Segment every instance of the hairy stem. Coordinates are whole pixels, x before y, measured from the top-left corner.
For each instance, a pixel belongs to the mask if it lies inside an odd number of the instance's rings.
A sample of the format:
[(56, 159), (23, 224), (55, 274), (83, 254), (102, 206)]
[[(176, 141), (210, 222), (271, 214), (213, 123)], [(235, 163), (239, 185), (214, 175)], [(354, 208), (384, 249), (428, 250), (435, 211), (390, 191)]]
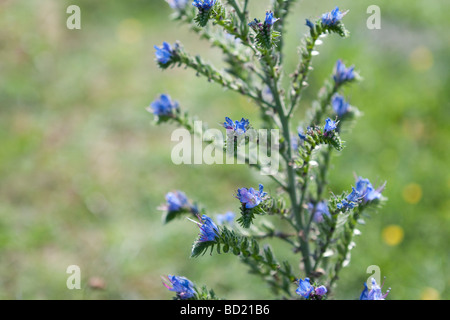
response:
[(268, 107), (272, 107), (272, 105), (263, 99), (256, 93), (251, 89), (249, 88), (247, 84), (242, 82), (237, 79), (231, 79), (220, 72), (211, 66), (203, 62), (200, 57), (193, 58), (184, 53), (180, 55), (181, 63), (197, 71), (197, 73), (207, 77), (209, 81), (213, 81), (229, 89), (237, 92), (252, 99), (258, 104), (262, 106)]
[(272, 57), (267, 52), (263, 57), (263, 58), (267, 81), (272, 92), (274, 99), (278, 116), (281, 124), (282, 134), (285, 140), (286, 150), (283, 156), (286, 162), (288, 192), (291, 202), (293, 215), (296, 221), (296, 229), (298, 233), (298, 238), (300, 245), (300, 250), (302, 254), (304, 266), (306, 274), (311, 273), (310, 252), (308, 239), (304, 237), (304, 232), (302, 232), (304, 227), (301, 214), (301, 207), (299, 207), (297, 195), (297, 186), (295, 169), (292, 164), (292, 152), (290, 126), (290, 119), (287, 117), (283, 103), (279, 93), (279, 89), (278, 85), (279, 81), (279, 76), (275, 69), (275, 64)]
[(306, 81), (310, 71), (311, 67), (312, 54), (314, 50), (315, 45), (320, 34), (314, 33), (316, 32), (311, 32), (311, 36), (306, 39), (306, 50), (302, 52), (302, 59), (297, 69), (293, 75), (291, 97), (291, 105), (288, 113), (288, 117), (292, 115), (296, 108), (300, 99), (302, 91), (307, 85)]
[(330, 289), (339, 278), (339, 273), (342, 268), (345, 261), (350, 250), (350, 245), (353, 239), (354, 231), (358, 220), (362, 213), (363, 209), (359, 206), (353, 213), (353, 215), (349, 217), (348, 226), (348, 230), (344, 231), (347, 233), (343, 237), (343, 244), (342, 242), (343, 251), (340, 255), (334, 269), (335, 273), (333, 277), (330, 282)]

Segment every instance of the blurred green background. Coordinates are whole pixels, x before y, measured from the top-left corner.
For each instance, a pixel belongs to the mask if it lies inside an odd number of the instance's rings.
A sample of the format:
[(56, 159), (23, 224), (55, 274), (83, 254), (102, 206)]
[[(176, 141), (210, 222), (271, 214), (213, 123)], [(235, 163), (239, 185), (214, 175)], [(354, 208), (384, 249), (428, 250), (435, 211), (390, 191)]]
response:
[[(199, 39), (184, 26), (169, 20), (171, 9), (163, 0), (94, 1), (58, 0), (1, 0), (0, 8), (0, 299), (170, 299), (173, 295), (162, 286), (160, 276), (168, 274), (184, 275), (199, 285), (206, 284), (221, 297), (229, 299), (269, 299), (273, 297), (258, 277), (248, 275), (247, 268), (231, 255), (218, 255), (189, 259), (191, 245), (199, 231), (194, 225), (183, 218), (163, 227), (158, 209), (168, 191), (178, 189), (206, 207), (211, 216), (239, 208), (233, 194), (237, 188), (263, 182), (269, 190), (275, 187), (269, 180), (243, 166), (177, 166), (172, 164), (170, 135), (175, 126), (153, 126), (153, 116), (144, 109), (161, 93), (169, 93), (181, 106), (216, 128), (225, 116), (256, 119), (258, 112), (246, 99), (197, 77), (191, 70), (173, 69), (163, 72), (155, 65), (153, 45), (180, 40), (189, 51), (221, 65), (220, 52)], [(375, 181), (388, 181), (384, 194), (390, 199), (386, 205), (363, 226), (350, 265), (343, 270), (333, 299), (357, 299), (362, 289), (368, 265), (378, 265), (392, 291), (388, 299), (449, 299), (449, 211), (450, 205), (449, 140), (450, 136), (449, 25), (450, 2), (441, 1), (313, 1), (299, 0), (289, 20), (285, 51), (288, 73), (297, 63), (297, 47), (306, 29), (304, 18), (313, 18), (338, 6), (350, 10), (344, 21), (352, 35), (345, 40), (330, 35), (319, 49), (302, 106), (307, 108), (339, 57), (348, 65), (355, 64), (365, 81), (346, 89), (346, 97), (365, 114), (350, 133), (343, 135), (348, 147), (332, 161), (331, 189), (339, 193), (354, 184), (353, 172)], [(82, 30), (68, 30), (66, 9), (72, 3), (81, 7)], [(81, 269), (82, 290), (68, 290), (66, 267), (77, 264)], [(378, 5), (381, 9), (381, 30), (369, 30), (366, 26), (368, 5)], [(270, 1), (253, 1), (251, 15), (262, 19)], [(281, 250), (277, 257), (282, 261), (292, 254)]]

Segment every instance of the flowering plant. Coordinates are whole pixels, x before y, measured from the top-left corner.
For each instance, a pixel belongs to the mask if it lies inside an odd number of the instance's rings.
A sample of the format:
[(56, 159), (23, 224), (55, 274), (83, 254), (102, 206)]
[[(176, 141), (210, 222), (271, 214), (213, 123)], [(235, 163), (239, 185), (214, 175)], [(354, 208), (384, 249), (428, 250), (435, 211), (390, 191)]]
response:
[[(173, 44), (165, 42), (160, 46), (155, 46), (156, 63), (163, 69), (178, 66), (193, 69), (198, 75), (249, 98), (261, 111), (262, 128), (279, 130), (281, 134), (275, 142), (283, 163), (268, 175), (279, 188), (278, 192), (266, 193), (261, 183), (258, 188), (242, 187), (235, 191), (239, 212), (236, 226), (233, 222), (234, 214), (230, 212), (221, 216), (217, 225), (204, 209), (191, 203), (185, 193), (179, 191), (169, 192), (163, 207), (165, 224), (181, 216), (192, 216), (200, 221), (191, 220), (199, 226), (200, 232), (191, 249), (191, 257), (199, 257), (207, 252), (221, 254), (232, 253), (265, 281), (277, 296), (318, 300), (326, 299), (333, 290), (341, 270), (350, 260), (358, 223), (362, 223), (368, 209), (376, 207), (386, 200), (382, 195), (385, 184), (375, 188), (368, 179), (357, 177), (350, 191), (336, 195), (329, 192), (327, 179), (332, 152), (342, 152), (345, 146), (340, 136), (359, 114), (358, 109), (347, 102), (341, 89), (362, 79), (352, 66), (348, 67), (339, 58), (331, 75), (325, 82), (305, 119), (293, 130), (293, 116), (300, 105), (302, 92), (307, 86), (313, 56), (317, 54), (316, 48), (328, 34), (346, 38), (349, 34), (342, 21), (348, 11), (341, 11), (338, 7), (314, 19), (306, 19), (307, 32), (299, 51), (299, 64), (290, 77), (289, 88), (283, 88), (283, 36), (286, 19), (295, 0), (273, 0), (271, 10), (266, 11), (264, 21), (250, 17), (248, 9), (249, 0), (196, 0), (191, 3), (185, 0), (167, 1), (174, 11), (174, 19), (190, 25), (192, 30), (212, 45), (221, 49), (228, 66), (227, 70), (219, 70), (198, 56), (192, 57), (178, 41)], [(148, 109), (156, 118), (157, 124), (172, 121), (195, 134), (193, 120), (168, 94), (162, 94)], [(184, 277), (168, 276), (172, 286), (165, 284), (168, 289), (177, 293), (176, 299), (216, 299), (214, 291), (199, 287)], [(247, 144), (253, 121), (243, 116), (240, 121), (226, 117), (222, 125), (227, 134), (227, 143)], [(299, 255), (300, 269), (296, 271), (287, 260), (279, 262), (270, 246), (259, 246), (263, 239), (270, 237), (279, 239), (291, 247), (293, 252)], [(385, 299), (375, 281), (361, 293), (361, 299)], [(263, 220), (269, 216), (280, 219), (292, 232), (278, 230)], [(245, 159), (250, 167), (261, 169), (262, 164)], [(238, 157), (236, 145), (232, 150), (232, 155)], [(257, 146), (263, 142), (257, 139)]]

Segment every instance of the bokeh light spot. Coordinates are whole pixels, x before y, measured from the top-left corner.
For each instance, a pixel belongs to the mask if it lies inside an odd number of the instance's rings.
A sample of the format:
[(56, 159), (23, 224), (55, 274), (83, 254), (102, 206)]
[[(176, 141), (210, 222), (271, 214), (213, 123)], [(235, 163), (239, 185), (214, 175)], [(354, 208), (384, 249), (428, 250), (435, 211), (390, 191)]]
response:
[(429, 287), (428, 287), (424, 289), (421, 294), (421, 300), (438, 300), (440, 299), (440, 295), (438, 291), (436, 289)]
[(422, 72), (428, 70), (433, 66), (434, 62), (433, 55), (432, 53), (427, 47), (423, 46), (419, 46), (412, 51), (409, 57), (409, 60), (411, 65), (414, 70)]
[(397, 225), (390, 225), (383, 229), (382, 233), (382, 237), (385, 243), (391, 246), (395, 246), (401, 243), (404, 237), (404, 233), (403, 228)]
[(416, 183), (411, 183), (406, 186), (403, 190), (403, 198), (407, 203), (412, 204), (416, 204), (421, 200), (422, 196), (422, 190), (421, 186)]

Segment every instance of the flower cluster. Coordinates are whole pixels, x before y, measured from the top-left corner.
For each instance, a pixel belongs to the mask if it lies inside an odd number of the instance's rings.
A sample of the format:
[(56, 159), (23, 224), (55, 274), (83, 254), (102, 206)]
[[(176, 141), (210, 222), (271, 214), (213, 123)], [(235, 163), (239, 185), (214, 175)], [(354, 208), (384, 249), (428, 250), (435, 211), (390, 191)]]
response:
[(220, 225), (222, 225), (226, 223), (228, 224), (232, 224), (234, 220), (235, 216), (235, 213), (230, 211), (224, 214), (220, 214), (216, 216), (217, 223)]
[(170, 192), (166, 194), (166, 198), (168, 211), (172, 212), (175, 211), (179, 211), (188, 204), (188, 200), (184, 192), (178, 191), (174, 191), (176, 192)]
[(316, 223), (320, 223), (324, 221), (324, 216), (330, 216), (330, 211), (329, 213), (328, 205), (326, 201), (321, 201), (314, 205), (313, 203), (309, 203), (308, 206), (309, 211), (313, 214), (313, 219)]
[(361, 200), (363, 204), (376, 200), (381, 199), (381, 193), (386, 185), (384, 184), (377, 189), (374, 188), (368, 179), (364, 179), (359, 177), (356, 182), (356, 187), (352, 187), (352, 191), (342, 202), (337, 205), (338, 209), (353, 209)]
[(163, 284), (167, 289), (171, 291), (176, 292), (178, 298), (182, 300), (184, 300), (192, 298), (196, 293), (195, 288), (194, 290), (194, 285), (191, 281), (184, 277), (170, 275), (166, 278), (170, 281), (170, 285), (166, 283), (163, 282)]
[(165, 94), (161, 94), (160, 97), (153, 102), (151, 104), (146, 110), (154, 114), (155, 116), (160, 117), (173, 117), (175, 112), (178, 111), (179, 107), (177, 102), (172, 100), (170, 96)]
[(390, 289), (389, 288), (385, 294), (383, 294), (381, 290), (384, 285), (384, 284), (380, 287), (374, 278), (371, 278), (371, 282), (372, 286), (370, 290), (369, 291), (368, 287), (366, 283), (364, 283), (364, 287), (365, 287), (360, 296), (360, 300), (385, 300), (390, 291)]
[(336, 86), (338, 86), (351, 81), (355, 79), (354, 65), (348, 68), (346, 68), (346, 67), (340, 59), (336, 63), (333, 76)]
[(361, 194), (353, 187), (352, 186), (352, 191), (346, 198), (341, 201), (341, 203), (338, 203), (337, 206), (338, 209), (353, 209), (359, 202), (361, 198)]
[[(239, 200), (240, 216), (235, 220), (242, 228), (253, 232), (242, 232), (241, 228), (231, 228), (236, 215), (231, 211), (216, 216), (214, 221), (188, 199), (184, 192), (174, 191), (166, 194), (164, 222), (168, 222), (182, 215), (194, 215), (193, 221), (200, 230), (192, 248), (191, 257), (197, 257), (208, 252), (231, 253), (241, 257), (254, 273), (263, 276), (275, 292), (309, 300), (325, 300), (338, 274), (348, 260), (356, 223), (366, 207), (377, 204), (385, 185), (376, 189), (367, 178), (358, 177), (352, 191), (333, 199), (325, 198), (329, 165), (334, 150), (341, 151), (344, 146), (339, 133), (345, 122), (357, 114), (357, 109), (351, 106), (340, 93), (342, 86), (360, 78), (353, 66), (347, 68), (341, 60), (336, 61), (332, 76), (319, 93), (318, 98), (312, 105), (303, 128), (298, 128), (296, 133), (290, 130), (303, 90), (307, 85), (312, 57), (316, 55), (315, 47), (320, 44), (322, 36), (333, 33), (345, 37), (348, 33), (341, 21), (348, 11), (340, 11), (338, 7), (311, 20), (306, 19), (306, 26), (310, 29), (301, 49), (298, 67), (292, 75), (291, 90), (288, 95), (283, 89), (285, 76), (282, 55), (284, 41), (278, 41), (290, 8), (289, 1), (273, 1), (273, 11), (266, 11), (264, 20), (255, 19), (249, 23), (247, 2), (207, 0), (165, 0), (175, 12), (174, 19), (193, 24), (192, 30), (224, 52), (227, 68), (219, 69), (197, 56), (191, 56), (178, 41), (172, 45), (166, 42), (155, 48), (156, 61), (163, 70), (176, 65), (193, 69), (199, 75), (228, 89), (239, 93), (255, 102), (261, 109), (262, 129), (277, 128), (282, 136), (271, 137), (278, 149), (282, 162), (274, 165), (279, 172), (269, 175), (279, 187), (279, 195), (268, 195), (261, 183), (258, 188), (239, 188), (233, 196)], [(146, 108), (158, 119), (157, 123), (172, 121), (191, 130), (191, 119), (168, 94), (162, 94)], [(261, 249), (262, 238), (281, 238), (301, 255), (302, 272), (306, 278), (297, 280), (295, 294), (292, 285), (296, 278), (289, 261), (278, 261), (267, 244)], [(205, 299), (214, 297), (204, 289), (196, 286), (187, 278), (169, 275), (164, 286), (177, 294), (177, 299)], [(249, 119), (234, 120), (227, 117), (220, 124), (226, 131), (226, 147), (235, 142), (251, 143), (253, 132)], [(263, 220), (260, 227), (252, 224), (263, 215), (285, 219), (293, 229), (290, 233), (279, 230)], [(386, 297), (373, 279), (361, 294), (361, 300), (380, 300)], [(223, 29), (224, 34), (218, 34), (211, 28), (201, 29), (211, 20), (215, 26)], [(253, 163), (250, 157), (244, 162), (253, 167), (262, 167), (263, 160)], [(316, 283), (323, 273), (328, 282)], [(338, 254), (336, 259), (328, 259), (330, 252)], [(323, 146), (331, 147), (317, 152)], [(193, 4), (187, 8), (188, 1)], [(352, 209), (351, 214), (344, 213)]]
[(336, 94), (332, 97), (331, 105), (332, 104), (333, 109), (338, 116), (338, 117), (342, 117), (350, 111), (350, 107), (349, 103), (345, 101), (345, 99), (342, 95)]
[(348, 11), (342, 12), (340, 11), (338, 7), (335, 8), (335, 9), (330, 12), (322, 14), (322, 24), (326, 26), (337, 26), (345, 15), (349, 12)]
[(315, 26), (315, 24), (308, 19), (306, 19), (306, 25), (312, 30), (314, 30)]
[(326, 123), (324, 127), (324, 135), (326, 136), (333, 132), (337, 129), (337, 125), (336, 121), (334, 121), (329, 118), (327, 120), (326, 118)]
[(193, 0), (192, 5), (198, 9), (198, 13), (195, 19), (195, 20), (200, 27), (205, 27), (210, 19), (214, 17), (217, 19), (220, 15), (220, 12), (224, 11), (220, 4), (215, 0)]
[(217, 0), (194, 0), (192, 4), (194, 6), (198, 8), (200, 12), (201, 11), (208, 11), (212, 9), (215, 5)]
[(185, 9), (188, 2), (188, 0), (166, 0), (166, 1), (170, 6), (172, 9), (177, 10), (181, 10)]
[(212, 220), (213, 219), (209, 218), (206, 214), (201, 216), (199, 215), (197, 216), (200, 222), (198, 222), (191, 220), (192, 221), (198, 225), (200, 229), (200, 232), (198, 242), (202, 243), (203, 242), (208, 242), (215, 241), (216, 238), (219, 232), (218, 228)]
[(307, 133), (310, 129), (310, 127), (307, 128), (305, 132), (303, 129), (304, 128), (298, 127), (297, 130), (298, 135), (301, 141), (307, 140), (306, 139), (306, 135)]
[(190, 204), (190, 203), (184, 192), (180, 191), (173, 191), (175, 192), (170, 192), (166, 194), (166, 203), (164, 207), (161, 209), (167, 210), (167, 212), (171, 213), (183, 211), (187, 211), (191, 212), (195, 214), (198, 213), (198, 208), (194, 205)]
[(248, 189), (246, 188), (242, 188), (238, 189), (236, 197), (247, 209), (251, 209), (259, 205), (264, 199), (267, 195), (267, 193), (263, 191), (263, 185), (259, 183), (259, 190), (257, 191), (253, 188)]
[(237, 121), (237, 120), (233, 122), (228, 116), (224, 119), (227, 120), (223, 123), (223, 127), (227, 129), (227, 132), (231, 132), (238, 136), (240, 136), (246, 133), (250, 126), (249, 120), (243, 118), (239, 121)]
[(264, 24), (271, 27), (275, 22), (279, 20), (279, 18), (275, 18), (273, 12), (269, 11), (270, 12), (266, 12), (266, 15)]
[(273, 26), (275, 22), (279, 20), (279, 18), (275, 18), (273, 12), (268, 11), (265, 18), (264, 22), (262, 22), (256, 18), (248, 24), (256, 33), (256, 38), (258, 45), (263, 47), (269, 50), (274, 44), (274, 39), (279, 37), (279, 33), (273, 30)]
[(163, 68), (168, 66), (169, 62), (170, 62), (174, 59), (175, 51), (169, 43), (165, 42), (164, 41), (161, 47), (159, 47), (155, 45), (154, 47), (156, 50), (155, 54), (157, 62), (158, 62), (159, 66)]
[(297, 128), (297, 133), (300, 140), (299, 143), (303, 145), (306, 144), (314, 149), (321, 144), (327, 144), (331, 146), (335, 149), (339, 151), (343, 149), (343, 143), (338, 133), (338, 125), (339, 121), (335, 121), (327, 118), (323, 127), (320, 127), (316, 125), (312, 126), (308, 126), (304, 131), (302, 127)]
[(304, 280), (300, 279), (298, 281), (298, 289), (297, 287), (296, 292), (299, 296), (300, 295), (306, 299), (322, 299), (322, 298), (327, 292), (327, 291), (326, 287), (322, 285), (317, 287), (311, 285), (310, 280), (309, 278), (305, 278)]
[(359, 177), (356, 182), (356, 189), (359, 193), (361, 196), (364, 203), (368, 203), (367, 202), (376, 200), (381, 198), (381, 193), (386, 185), (382, 185), (379, 189), (375, 189), (368, 179), (364, 179), (361, 177)]

